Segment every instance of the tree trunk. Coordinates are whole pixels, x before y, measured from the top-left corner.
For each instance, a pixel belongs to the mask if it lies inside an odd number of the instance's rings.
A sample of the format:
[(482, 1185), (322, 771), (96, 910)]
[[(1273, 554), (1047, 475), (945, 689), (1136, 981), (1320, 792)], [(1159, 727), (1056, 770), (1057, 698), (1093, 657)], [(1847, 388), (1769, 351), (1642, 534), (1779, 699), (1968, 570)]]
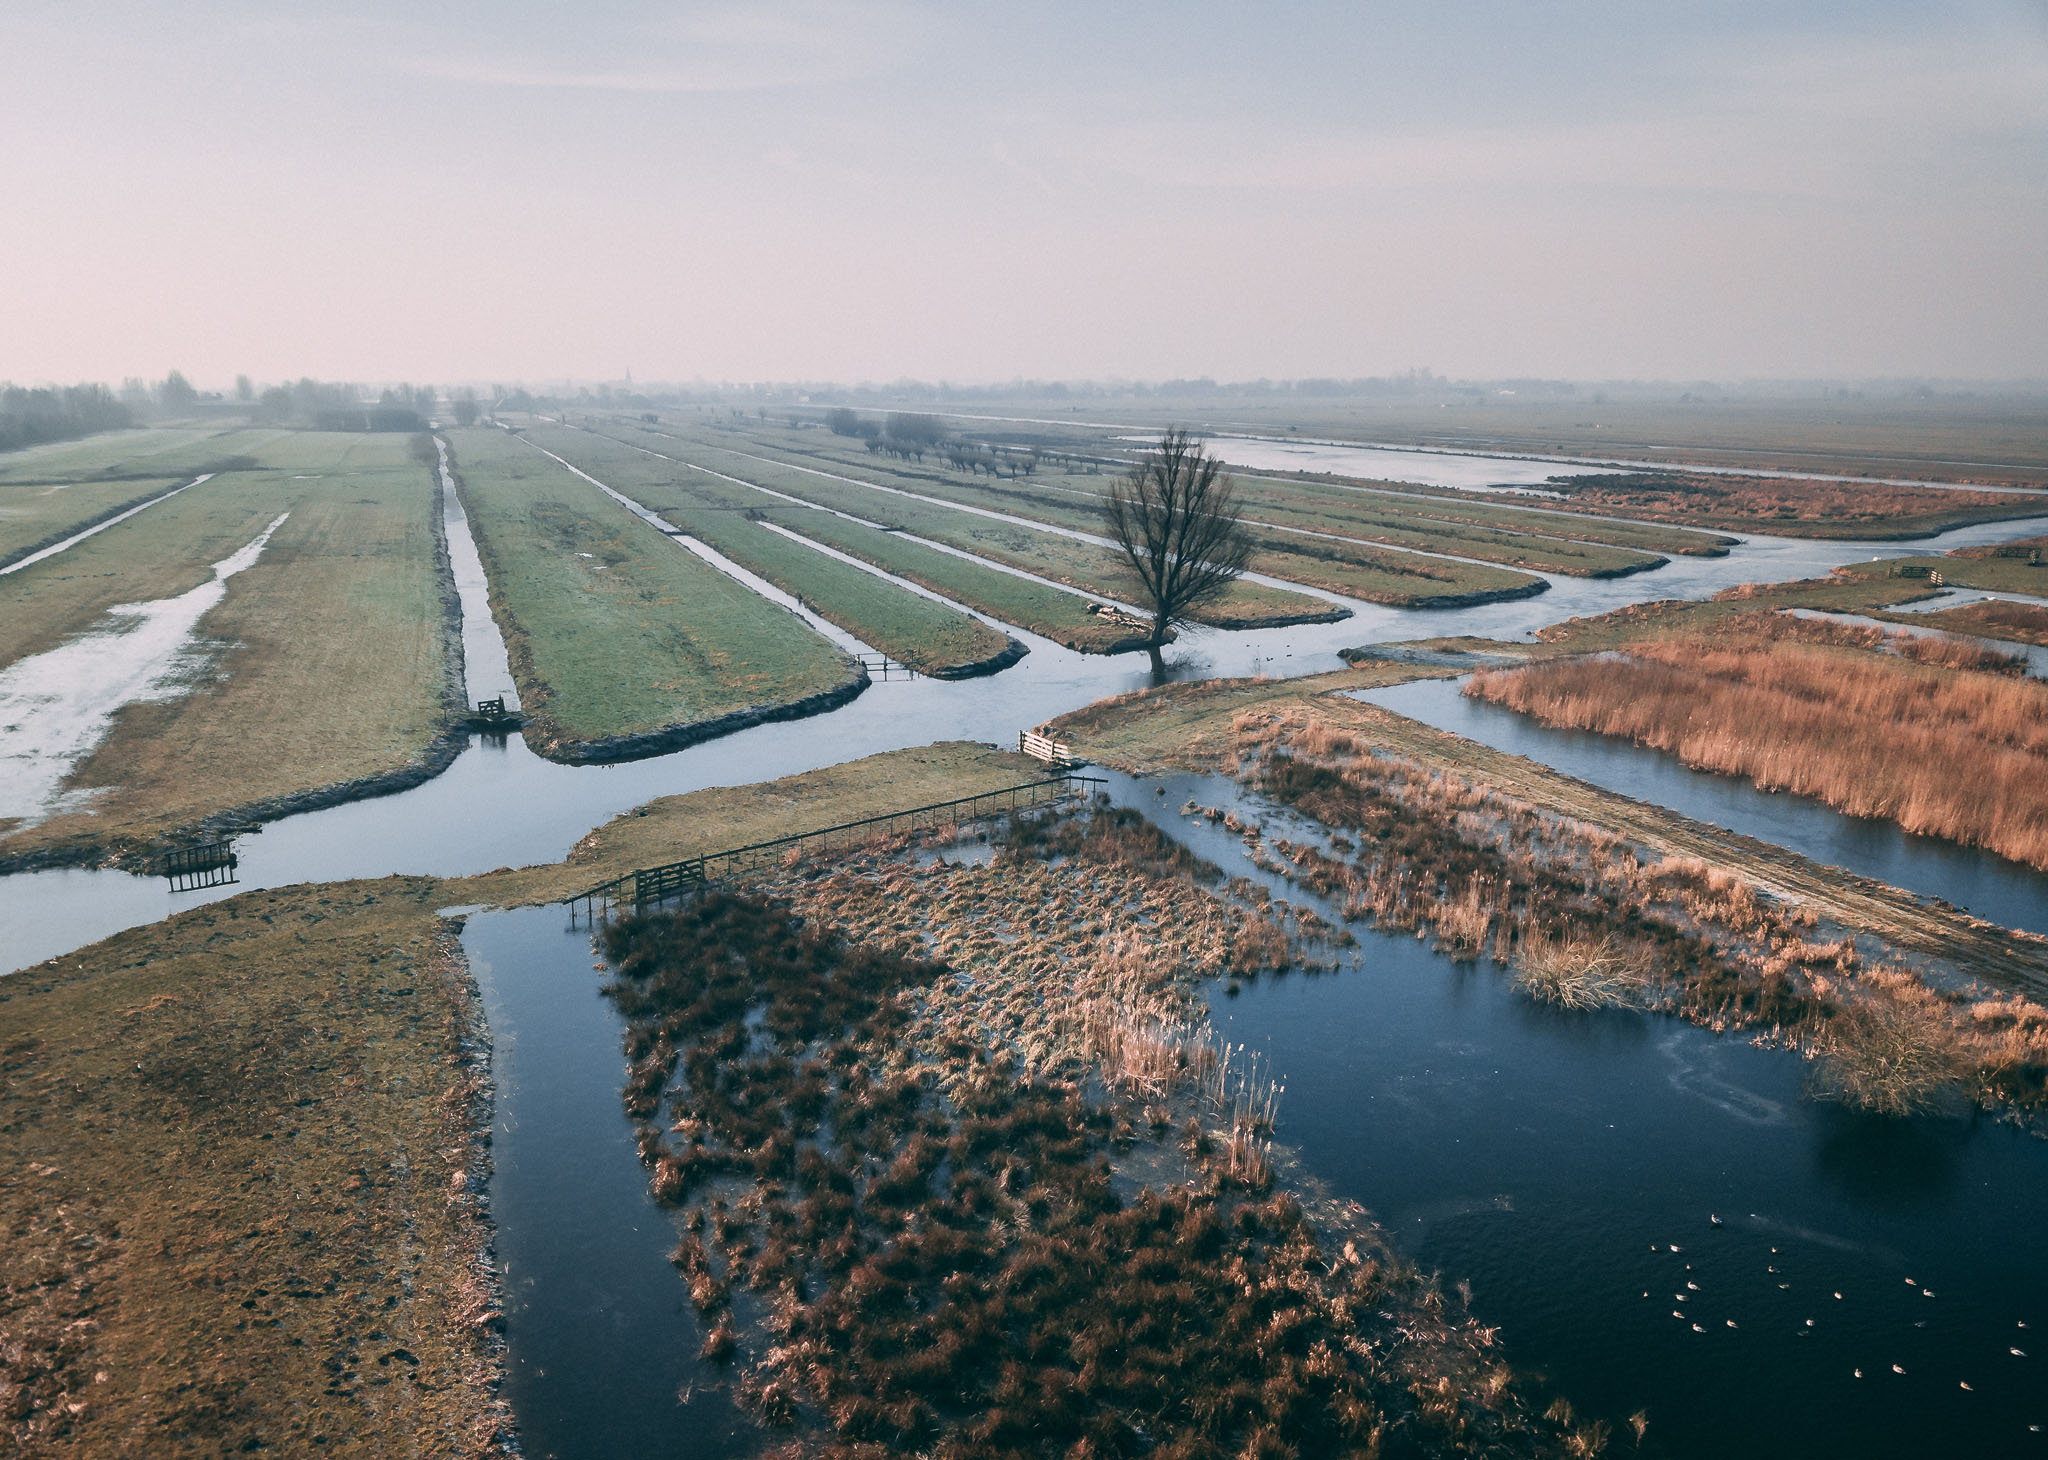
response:
[(1147, 642), (1146, 647), (1150, 660), (1152, 678), (1155, 685), (1165, 682), (1166, 670), (1162, 654), (1162, 642), (1156, 638)]

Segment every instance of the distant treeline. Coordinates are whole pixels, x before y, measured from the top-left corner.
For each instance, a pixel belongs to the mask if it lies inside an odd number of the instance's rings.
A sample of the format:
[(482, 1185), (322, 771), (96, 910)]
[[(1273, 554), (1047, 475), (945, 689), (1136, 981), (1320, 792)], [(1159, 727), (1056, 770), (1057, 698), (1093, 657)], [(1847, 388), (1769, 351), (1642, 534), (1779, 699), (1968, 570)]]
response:
[[(303, 378), (294, 383), (269, 387), (254, 396), (252, 411), (256, 420), (278, 424), (297, 424), (330, 431), (417, 431), (425, 429), (441, 399), (435, 386), (403, 384), (385, 388), (374, 402), (358, 386)], [(474, 389), (459, 389), (450, 400), (451, 411), (458, 424), (471, 425), (481, 413)]]
[(52, 441), (71, 439), (128, 425), (132, 419), (130, 411), (102, 384), (83, 384), (66, 387), (24, 388), (11, 385), (0, 386), (0, 450), (11, 450)]
[[(863, 440), (868, 451), (922, 463), (927, 453), (933, 453), (954, 469), (979, 474), (1010, 477), (1031, 476), (1049, 460), (1069, 471), (1096, 471), (1096, 465), (1088, 460), (1048, 453), (1038, 445), (1018, 447), (958, 438), (946, 430), (939, 416), (924, 413), (890, 412), (880, 422), (842, 406), (825, 412), (824, 423), (834, 434)], [(800, 429), (814, 423), (800, 416), (792, 416), (791, 425)]]

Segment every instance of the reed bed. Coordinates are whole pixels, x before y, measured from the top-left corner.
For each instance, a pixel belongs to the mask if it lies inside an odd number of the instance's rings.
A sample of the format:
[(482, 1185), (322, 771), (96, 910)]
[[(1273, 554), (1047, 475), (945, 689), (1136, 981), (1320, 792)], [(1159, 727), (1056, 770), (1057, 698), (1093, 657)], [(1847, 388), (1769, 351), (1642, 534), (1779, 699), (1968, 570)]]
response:
[[(1148, 1453), (1188, 1457), (1483, 1450), (1510, 1455), (1546, 1453), (1559, 1433), (1523, 1404), (1480, 1330), (1364, 1222), (1268, 1190), (1279, 1085), (1243, 1049), (1222, 1044), (1194, 1013), (1193, 980), (1223, 974), (1244, 909), (1215, 888), (1216, 876), (1146, 824), (1099, 812), (1081, 824), (1015, 826), (993, 865), (916, 862), (890, 847), (790, 869), (753, 894), (708, 893), (670, 913), (624, 919), (605, 934), (612, 995), (628, 1015), (626, 1100), (655, 1195), (680, 1218), (675, 1266), (703, 1320), (702, 1361), (731, 1369), (734, 1394), (766, 1427), (791, 1429), (802, 1453), (849, 1459), (898, 1453), (985, 1457)], [(1229, 1129), (1172, 1142), (1169, 1102), (1222, 1111)]]
[(1983, 847), (2038, 868), (2048, 868), (2048, 686), (1986, 669), (2004, 667), (1967, 644), (1910, 637), (1883, 653), (1875, 631), (1746, 615), (1713, 635), (1639, 642), (1620, 655), (1557, 659), (1473, 675), (1466, 692), (1555, 724), (1621, 736), (1676, 755), (1689, 765), (1747, 777), (1762, 788), (1810, 794), (1849, 814), (1893, 820), (1907, 830)]
[(1812, 913), (1768, 898), (1737, 875), (1697, 859), (1656, 856), (1599, 830), (1465, 779), (1381, 752), (1302, 707), (1240, 715), (1236, 729), (1247, 772), (1269, 794), (1338, 831), (1328, 847), (1279, 843), (1303, 884), (1340, 902), (1346, 914), (1392, 930), (1428, 931), (1454, 957), (1492, 956), (1530, 996), (1572, 1008), (1624, 1005), (1670, 1009), (1714, 1029), (1741, 1029), (1800, 1048), (1816, 1062), (1815, 1092), (1863, 1108), (1900, 1115), (1966, 1093), (1988, 1106), (2038, 1107), (2048, 1102), (2048, 1008), (2024, 997), (1990, 998), (1968, 990), (1931, 990), (1913, 971), (1859, 951), (1852, 935), (1823, 931)]
[(2048, 647), (2048, 607), (1998, 600), (1985, 600), (1955, 608), (1928, 613), (1922, 616), (1926, 623), (1946, 629)]

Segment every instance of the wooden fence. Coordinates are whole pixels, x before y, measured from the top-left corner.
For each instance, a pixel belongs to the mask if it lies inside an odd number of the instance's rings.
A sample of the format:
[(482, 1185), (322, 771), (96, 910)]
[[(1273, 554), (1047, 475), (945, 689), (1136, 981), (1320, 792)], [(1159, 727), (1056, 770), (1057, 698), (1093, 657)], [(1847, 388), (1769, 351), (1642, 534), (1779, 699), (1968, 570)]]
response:
[(1020, 753), (1055, 765), (1071, 765), (1076, 763), (1076, 758), (1067, 744), (1031, 731), (1020, 731), (1018, 749)]
[(168, 879), (174, 892), (235, 883), (238, 860), (231, 841), (223, 840), (171, 850), (157, 860), (156, 873)]
[(836, 843), (843, 846), (927, 828), (967, 824), (1035, 806), (1049, 806), (1108, 783), (1101, 778), (1068, 774), (852, 821), (633, 871), (567, 898), (573, 926), (579, 904), (590, 920), (621, 906), (641, 907), (665, 901), (751, 868), (780, 861), (792, 851), (823, 850)]

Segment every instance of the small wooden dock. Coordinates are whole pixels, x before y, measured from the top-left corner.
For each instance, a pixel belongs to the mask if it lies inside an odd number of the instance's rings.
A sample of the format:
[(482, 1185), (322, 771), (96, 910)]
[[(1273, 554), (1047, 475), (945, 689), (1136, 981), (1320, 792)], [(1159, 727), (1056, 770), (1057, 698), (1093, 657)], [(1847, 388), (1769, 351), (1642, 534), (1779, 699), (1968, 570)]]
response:
[(839, 824), (634, 871), (565, 899), (574, 926), (579, 906), (590, 922), (623, 906), (636, 909), (666, 901), (753, 868), (780, 862), (789, 854), (852, 845), (922, 829), (966, 825), (1034, 807), (1049, 807), (1108, 784), (1103, 778), (1068, 774)]
[(168, 879), (171, 891), (178, 892), (235, 884), (238, 858), (229, 839), (171, 850), (156, 861), (156, 874)]

